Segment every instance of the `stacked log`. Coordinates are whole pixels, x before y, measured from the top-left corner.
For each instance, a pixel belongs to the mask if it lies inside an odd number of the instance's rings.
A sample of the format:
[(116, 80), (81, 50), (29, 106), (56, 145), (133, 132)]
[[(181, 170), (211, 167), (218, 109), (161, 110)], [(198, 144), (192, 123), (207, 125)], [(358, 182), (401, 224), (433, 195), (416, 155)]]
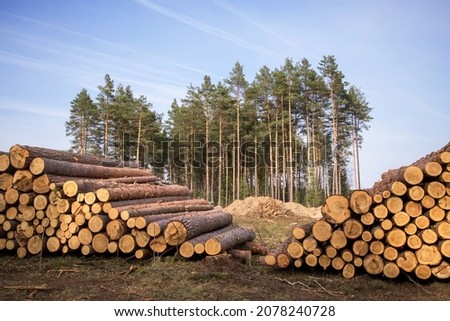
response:
[[(140, 169), (132, 164), (44, 148), (15, 145), (10, 148), (9, 153), (0, 153), (0, 250), (15, 251), (19, 257), (49, 253), (80, 253), (84, 255), (111, 253), (120, 253), (141, 259), (177, 250), (185, 243), (197, 238), (202, 238), (202, 242), (214, 244), (214, 251), (203, 251), (202, 255), (213, 255), (227, 251), (240, 244), (251, 241), (255, 238), (254, 232), (237, 226), (233, 224), (231, 215), (201, 199), (193, 199), (191, 190), (184, 186), (161, 183), (150, 170)], [(230, 230), (235, 232), (230, 238)]]
[(450, 142), (445, 147), (422, 158), (410, 165), (384, 173), (381, 180), (369, 190), (354, 190), (348, 198), (342, 195), (334, 195), (327, 198), (322, 208), (323, 219), (310, 224), (295, 227), (289, 237), (278, 248), (271, 251), (265, 258), (265, 263), (276, 268), (286, 268), (290, 266), (330, 269), (340, 272), (346, 278), (352, 278), (357, 273), (367, 273), (373, 275), (381, 275), (390, 279), (396, 278), (403, 273), (409, 274), (420, 280), (427, 280), (431, 278), (450, 279)]

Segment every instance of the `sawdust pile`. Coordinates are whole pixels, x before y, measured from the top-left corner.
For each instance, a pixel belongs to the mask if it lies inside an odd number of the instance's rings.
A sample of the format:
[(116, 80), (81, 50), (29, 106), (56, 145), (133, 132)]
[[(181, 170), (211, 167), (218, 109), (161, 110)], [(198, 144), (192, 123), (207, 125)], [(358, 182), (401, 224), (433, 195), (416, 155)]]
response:
[(225, 211), (237, 216), (246, 216), (266, 218), (271, 217), (278, 217), (282, 216), (287, 217), (307, 217), (315, 219), (318, 219), (322, 217), (320, 210), (320, 207), (314, 208), (308, 208), (298, 203), (293, 202), (283, 203), (282, 201), (267, 197), (249, 197), (242, 200), (237, 200), (224, 209)]

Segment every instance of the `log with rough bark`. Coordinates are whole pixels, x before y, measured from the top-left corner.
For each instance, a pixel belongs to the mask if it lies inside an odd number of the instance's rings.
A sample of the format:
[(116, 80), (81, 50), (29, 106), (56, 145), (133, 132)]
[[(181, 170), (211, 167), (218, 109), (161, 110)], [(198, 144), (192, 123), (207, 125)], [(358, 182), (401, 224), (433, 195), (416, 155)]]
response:
[[(62, 177), (62, 185), (64, 194), (68, 197), (72, 197), (80, 193), (84, 193), (94, 191), (101, 188), (109, 188), (118, 187), (136, 184), (144, 184), (153, 183), (157, 181), (157, 177), (152, 175), (147, 176), (125, 177), (103, 179), (81, 178), (66, 177)], [(51, 182), (56, 182), (55, 178), (51, 178)]]
[(166, 197), (169, 196), (190, 196), (192, 193), (188, 187), (179, 185), (157, 185), (143, 184), (141, 185), (135, 185), (127, 187), (105, 188), (97, 189), (96, 194), (97, 198), (102, 202), (110, 202), (120, 200), (126, 200), (144, 198)]
[(310, 223), (301, 224), (303, 225), (294, 226), (292, 230), (292, 236), (296, 239), (301, 241), (302, 240), (306, 237), (312, 232), (313, 222), (308, 222)]
[[(190, 258), (197, 254), (204, 254), (204, 243), (217, 235), (225, 232), (235, 227), (235, 224), (230, 224), (220, 229), (199, 235), (184, 242), (180, 245), (179, 250), (180, 255), (185, 258)], [(197, 244), (203, 244), (203, 247), (198, 247)], [(199, 250), (196, 251), (196, 247), (202, 249), (201, 251)]]
[(107, 167), (99, 165), (76, 163), (47, 158), (43, 158), (37, 157), (32, 160), (30, 164), (30, 170), (33, 175), (49, 174), (66, 176), (103, 179), (133, 176), (150, 176), (153, 174), (148, 170), (142, 170), (137, 168), (117, 167)]
[(226, 226), (232, 223), (232, 215), (226, 212), (220, 212), (207, 215), (190, 215), (188, 214), (176, 220), (170, 222), (166, 227), (164, 231), (164, 237), (167, 243), (172, 246), (179, 245), (185, 241), (194, 237)]
[(275, 268), (280, 268), (282, 269), (288, 267), (292, 261), (287, 253), (287, 248), (291, 242), (292, 240), (292, 236), (290, 236), (284, 240), (277, 248), (270, 251), (264, 257), (264, 263)]
[(205, 242), (205, 252), (209, 255), (216, 255), (232, 249), (233, 247), (246, 242), (250, 242), (254, 240), (256, 236), (255, 232), (251, 229), (237, 226), (236, 227), (221, 233), (211, 238)]
[(203, 199), (193, 199), (189, 200), (183, 201), (166, 202), (149, 204), (145, 206), (129, 207), (125, 209), (120, 211), (120, 215), (123, 220), (126, 220), (131, 217), (136, 217), (159, 214), (169, 213), (186, 212), (184, 213), (199, 211), (208, 211), (214, 209), (213, 205), (209, 204), (209, 202)]
[(206, 216), (212, 214), (224, 213), (219, 209), (214, 209), (209, 211), (202, 211), (186, 213), (179, 213), (181, 212), (173, 213), (169, 213), (154, 215), (145, 216), (145, 220), (148, 224), (146, 228), (147, 233), (152, 237), (156, 237), (163, 233), (169, 223), (176, 220), (188, 217), (192, 217), (197, 215), (200, 216)]
[(11, 163), (11, 165), (18, 169), (22, 169), (26, 167), (31, 163), (32, 159), (39, 157), (44, 158), (56, 159), (68, 162), (96, 165), (110, 167), (135, 167), (138, 165), (134, 162), (125, 162), (101, 158), (89, 155), (85, 155), (39, 147), (35, 147), (16, 144), (10, 148), (9, 152)]

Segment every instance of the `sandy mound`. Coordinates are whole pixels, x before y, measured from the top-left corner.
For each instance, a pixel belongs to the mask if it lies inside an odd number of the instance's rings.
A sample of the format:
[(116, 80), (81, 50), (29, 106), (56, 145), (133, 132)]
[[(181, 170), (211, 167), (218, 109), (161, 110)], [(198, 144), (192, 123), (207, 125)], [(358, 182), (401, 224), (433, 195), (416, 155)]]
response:
[(288, 202), (284, 204), (284, 207), (293, 213), (294, 215), (302, 217), (309, 217), (314, 219), (318, 219), (322, 218), (321, 209), (321, 207), (316, 207), (308, 208), (304, 206), (301, 204), (293, 202)]
[(274, 199), (270, 197), (249, 197), (242, 200), (237, 200), (224, 209), (225, 211), (237, 216), (244, 216), (259, 217), (263, 218), (284, 216), (285, 217), (293, 216), (306, 217), (317, 219), (321, 218), (320, 208), (307, 208), (300, 204), (293, 202), (283, 203), (282, 201)]

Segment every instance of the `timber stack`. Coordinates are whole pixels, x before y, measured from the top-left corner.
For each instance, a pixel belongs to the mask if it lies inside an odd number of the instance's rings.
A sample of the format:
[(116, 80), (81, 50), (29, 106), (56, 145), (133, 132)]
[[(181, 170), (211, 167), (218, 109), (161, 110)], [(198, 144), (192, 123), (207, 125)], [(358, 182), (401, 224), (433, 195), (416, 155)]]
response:
[(290, 236), (275, 249), (269, 252), (265, 257), (265, 263), (276, 268), (281, 269), (293, 266), (298, 268), (305, 267), (339, 271), (346, 278), (351, 278), (358, 273), (367, 273), (373, 275), (381, 275), (390, 279), (396, 278), (402, 273), (413, 276), (421, 280), (435, 279), (450, 279), (450, 143), (441, 149), (429, 154), (410, 165), (385, 172), (380, 180), (369, 190), (354, 190), (349, 197), (335, 195), (328, 197), (322, 207), (323, 218), (313, 223), (294, 227)]
[(48, 253), (81, 253), (85, 255), (108, 253), (121, 253), (141, 259), (179, 250), (181, 255), (186, 258), (201, 255), (215, 255), (232, 249), (238, 245), (253, 241), (255, 234), (252, 230), (234, 225), (231, 215), (220, 208), (216, 208), (204, 199), (193, 199), (191, 190), (184, 186), (164, 184), (149, 170), (138, 168), (132, 164), (44, 148), (15, 145), (6, 153), (0, 153), (0, 251), (15, 251), (18, 257)]

